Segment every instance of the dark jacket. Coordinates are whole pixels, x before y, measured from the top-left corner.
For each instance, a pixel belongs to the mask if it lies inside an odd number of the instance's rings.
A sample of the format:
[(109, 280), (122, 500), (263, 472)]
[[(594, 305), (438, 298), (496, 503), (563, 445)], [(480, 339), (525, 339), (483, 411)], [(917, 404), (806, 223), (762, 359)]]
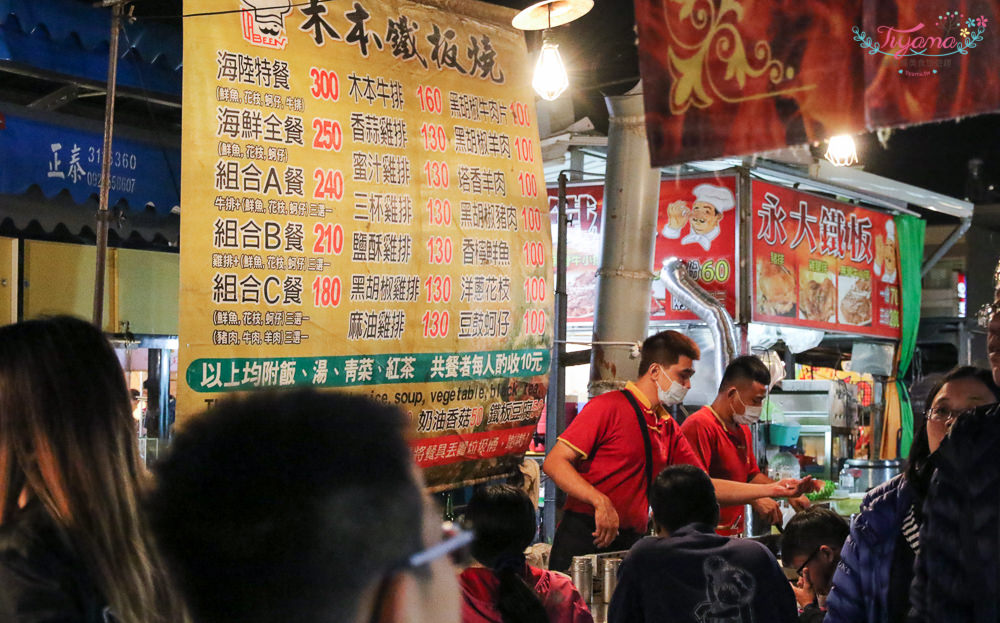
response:
[(860, 514), (853, 522), (832, 582), (833, 586), (827, 601), (826, 623), (885, 623), (889, 617), (889, 601), (890, 572), (902, 523), (914, 499), (913, 490), (902, 474), (871, 490), (864, 498)]
[(799, 612), (799, 623), (823, 623), (825, 618), (826, 612), (818, 607), (816, 604), (809, 604)]
[(1000, 473), (1000, 406), (988, 405), (958, 419), (935, 455), (936, 472), (931, 480), (920, 535), (921, 548), (917, 559), (911, 599), (911, 620), (920, 622), (993, 623), (1000, 619)]
[(632, 547), (619, 569), (618, 582), (608, 612), (608, 623), (689, 623), (697, 621), (752, 621), (774, 623), (794, 623), (798, 618), (791, 586), (770, 551), (760, 543), (717, 535), (712, 525), (692, 524), (678, 530), (669, 537), (645, 537)]
[(4, 623), (105, 623), (104, 601), (66, 539), (38, 504), (31, 504), (0, 528), (0, 620)]

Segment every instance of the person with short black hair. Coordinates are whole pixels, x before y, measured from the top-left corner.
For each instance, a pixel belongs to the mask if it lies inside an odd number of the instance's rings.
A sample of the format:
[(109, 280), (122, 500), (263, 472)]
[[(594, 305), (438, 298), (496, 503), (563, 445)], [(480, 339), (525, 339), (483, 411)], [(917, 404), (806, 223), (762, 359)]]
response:
[[(775, 482), (759, 470), (753, 448), (752, 435), (749, 425), (757, 422), (761, 414), (763, 402), (771, 382), (770, 371), (757, 356), (747, 355), (735, 358), (726, 368), (717, 395), (712, 404), (701, 408), (686, 419), (681, 427), (682, 432), (712, 478), (742, 483), (767, 484)], [(723, 506), (717, 531), (723, 536), (739, 536), (745, 529), (744, 504)], [(781, 524), (782, 514), (778, 505), (771, 497), (762, 497), (749, 502), (755, 512), (773, 524)], [(809, 507), (809, 500), (803, 495), (789, 500), (794, 508), (800, 509)]]
[(825, 600), (831, 589), (833, 576), (840, 558), (840, 553), (850, 529), (844, 519), (831, 509), (812, 507), (797, 513), (784, 528), (782, 538), (782, 561), (785, 567), (795, 569), (800, 577), (794, 590), (800, 610), (799, 623), (821, 623), (825, 616)]
[(527, 564), (524, 552), (535, 536), (537, 524), (535, 510), (528, 496), (522, 489), (509, 485), (498, 485), (477, 489), (467, 506), (465, 516), (476, 534), (471, 548), (473, 557), (482, 565), (468, 568), (460, 574), (460, 583), (463, 594), (462, 623), (593, 623), (592, 617), (580, 594), (568, 576), (557, 572), (541, 569)]
[[(654, 475), (667, 465), (690, 464), (702, 467), (701, 462), (665, 408), (681, 403), (688, 391), (700, 350), (690, 338), (676, 331), (663, 331), (647, 338), (642, 346), (638, 380), (628, 383), (622, 391), (608, 392), (592, 399), (559, 437), (557, 444), (549, 450), (542, 469), (568, 495), (562, 520), (557, 527), (550, 557), (550, 568), (561, 571), (568, 569), (574, 556), (627, 549), (646, 532), (649, 514), (648, 490)], [(742, 504), (762, 497), (795, 495), (798, 481), (759, 485), (716, 480), (716, 494), (728, 504)]]
[(152, 524), (197, 623), (322, 623), (337, 622), (459, 623), (459, 594), (454, 569), (443, 556), (468, 534), (442, 541), (440, 515), (425, 495), (405, 437), (406, 418), (395, 408), (359, 396), (302, 390), (282, 393), (258, 393), (217, 403), (209, 411), (189, 421), (177, 436), (166, 458), (156, 465), (157, 484), (148, 501)]
[(619, 568), (618, 582), (608, 611), (608, 623), (640, 623), (647, 620), (662, 623), (681, 623), (719, 621), (766, 621), (770, 623), (791, 623), (796, 620), (795, 602), (790, 585), (771, 552), (759, 542), (727, 538), (713, 532), (719, 517), (719, 508), (710, 478), (702, 470), (690, 465), (676, 465), (665, 468), (657, 477), (651, 492), (656, 536), (643, 538), (629, 552)]

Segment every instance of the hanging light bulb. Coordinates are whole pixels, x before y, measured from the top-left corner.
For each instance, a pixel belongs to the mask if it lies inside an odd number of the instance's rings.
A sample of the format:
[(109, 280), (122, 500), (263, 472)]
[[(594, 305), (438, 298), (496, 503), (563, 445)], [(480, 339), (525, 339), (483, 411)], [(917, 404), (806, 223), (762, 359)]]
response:
[(555, 100), (568, 88), (569, 82), (567, 73), (558, 50), (558, 45), (546, 37), (543, 42), (535, 68), (532, 85), (537, 94), (545, 100)]
[(846, 135), (832, 136), (828, 141), (828, 148), (825, 154), (826, 159), (836, 166), (849, 166), (858, 162), (857, 150), (853, 137)]
[(568, 88), (569, 81), (567, 72), (558, 49), (558, 45), (550, 39), (551, 28), (569, 23), (590, 11), (595, 0), (540, 0), (521, 11), (512, 19), (512, 25), (521, 30), (544, 30), (543, 41), (536, 64), (532, 81), (532, 85), (537, 94), (545, 100), (555, 100)]

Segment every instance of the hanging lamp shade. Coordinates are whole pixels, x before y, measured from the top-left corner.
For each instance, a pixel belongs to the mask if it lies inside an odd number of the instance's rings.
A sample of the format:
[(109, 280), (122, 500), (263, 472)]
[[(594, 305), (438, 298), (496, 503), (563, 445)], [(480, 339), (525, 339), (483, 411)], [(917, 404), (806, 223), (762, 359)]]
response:
[(593, 8), (594, 0), (543, 0), (524, 9), (513, 18), (512, 25), (516, 28), (522, 30), (543, 30), (568, 23), (588, 13)]

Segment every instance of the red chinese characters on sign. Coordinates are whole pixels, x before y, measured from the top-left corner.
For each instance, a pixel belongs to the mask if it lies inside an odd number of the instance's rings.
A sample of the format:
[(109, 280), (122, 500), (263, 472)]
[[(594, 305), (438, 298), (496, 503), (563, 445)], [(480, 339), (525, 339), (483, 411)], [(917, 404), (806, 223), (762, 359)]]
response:
[[(735, 314), (736, 302), (737, 264), (735, 254), (738, 225), (738, 208), (735, 176), (699, 176), (663, 180), (661, 184), (653, 271), (659, 274), (666, 259), (676, 256), (686, 260), (692, 275), (708, 292), (724, 303), (730, 314)], [(567, 214), (570, 220), (567, 236), (567, 318), (569, 322), (589, 322), (593, 320), (597, 294), (597, 272), (600, 261), (602, 237), (601, 229), (604, 189), (603, 185), (581, 184), (567, 187)], [(650, 321), (693, 320), (697, 317), (672, 300), (662, 281), (656, 278), (651, 285)], [(558, 189), (553, 187), (548, 189), (550, 209), (554, 221), (558, 203)]]
[(535, 431), (536, 425), (459, 435), (443, 436), (420, 439), (412, 443), (411, 447), (417, 465), (422, 468), (451, 464), (463, 461), (495, 458), (525, 451)]
[(900, 339), (900, 278), (897, 239), (892, 216), (877, 211), (826, 199), (780, 186), (754, 181), (752, 185), (752, 320)]

